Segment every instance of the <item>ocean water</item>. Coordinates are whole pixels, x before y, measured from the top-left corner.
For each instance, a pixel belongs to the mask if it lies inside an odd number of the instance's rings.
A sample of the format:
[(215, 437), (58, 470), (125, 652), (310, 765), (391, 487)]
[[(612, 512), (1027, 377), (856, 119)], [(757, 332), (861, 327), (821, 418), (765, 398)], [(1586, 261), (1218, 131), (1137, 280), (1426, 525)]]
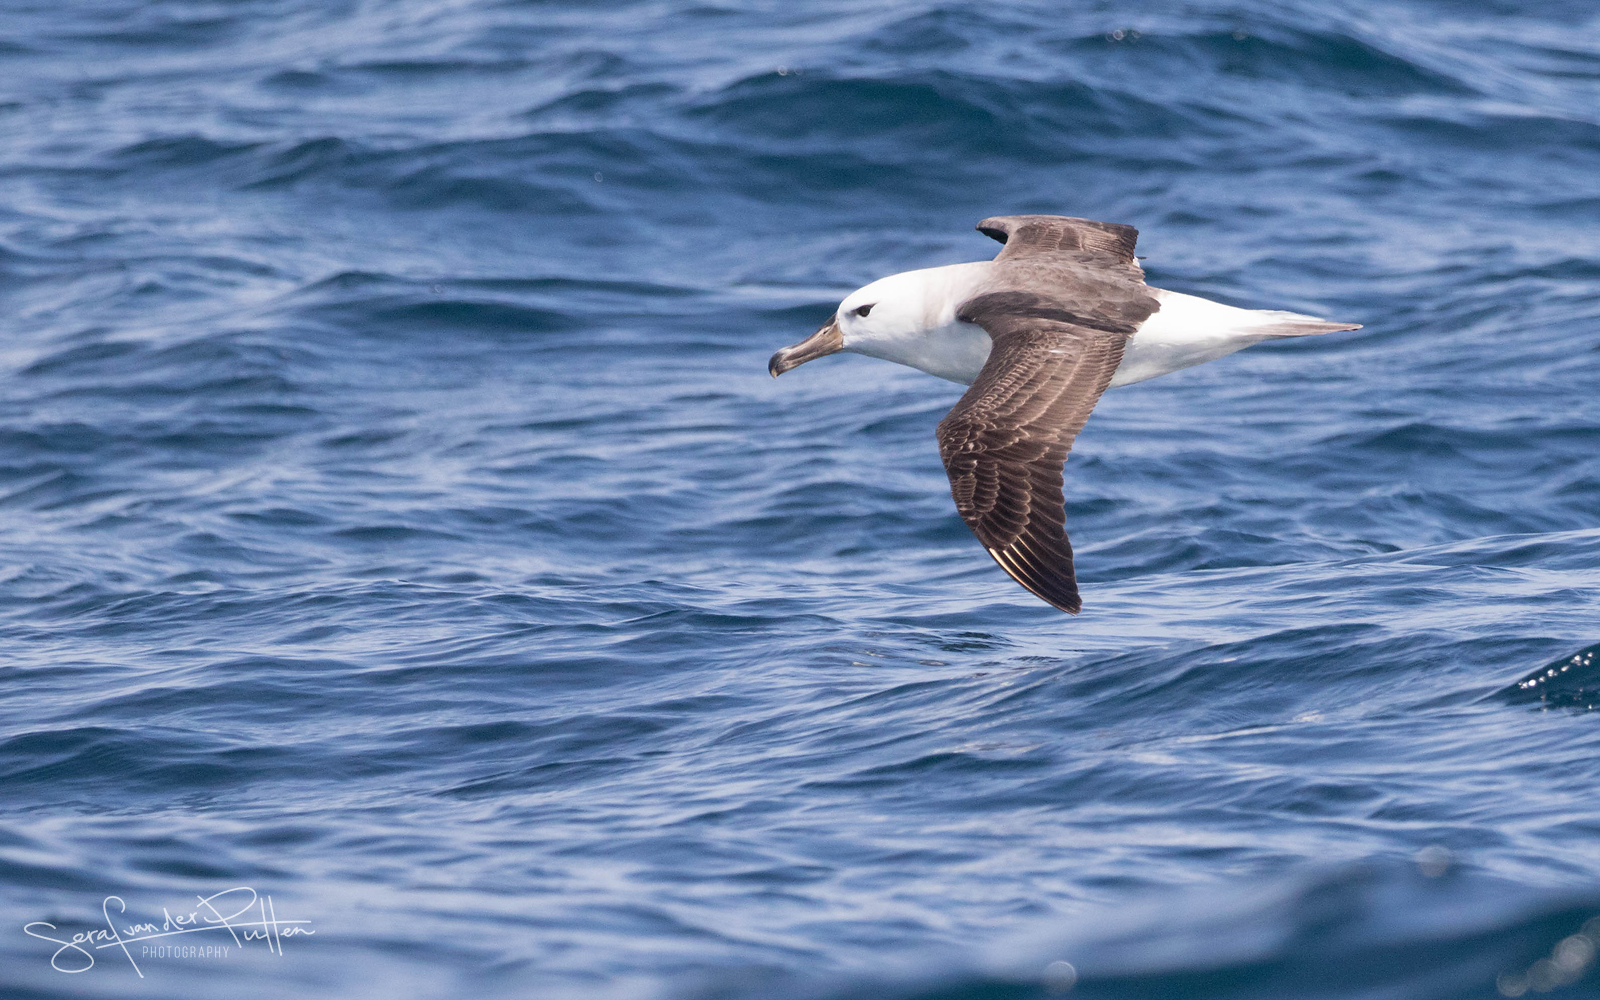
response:
[[(1590, 2), (1384, 0), (1132, 2), (331, 0), (0, 0), (0, 990), (6, 998), (427, 997), (768, 998), (1452, 998), (1600, 994), (1600, 795), (1600, 54), (1600, 9)], [(952, 509), (932, 430), (962, 388), (865, 357), (828, 357), (772, 382), (765, 358), (813, 331), (850, 289), (889, 272), (992, 256), (977, 219), (1017, 211), (1079, 215), (1137, 225), (1150, 283), (1227, 302), (1365, 323), (1361, 331), (1270, 345), (1106, 395), (1075, 446), (1065, 490), (1086, 610), (1070, 619), (1021, 591), (985, 555)]]

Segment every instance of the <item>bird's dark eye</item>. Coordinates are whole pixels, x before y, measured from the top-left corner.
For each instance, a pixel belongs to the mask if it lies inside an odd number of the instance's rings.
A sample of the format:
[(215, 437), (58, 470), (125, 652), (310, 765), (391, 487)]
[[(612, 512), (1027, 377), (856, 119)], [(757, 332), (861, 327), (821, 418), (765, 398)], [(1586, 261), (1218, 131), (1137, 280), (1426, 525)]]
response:
[(873, 307), (872, 303), (871, 304), (863, 305), (853, 310), (854, 315), (861, 317), (865, 317), (869, 314)]

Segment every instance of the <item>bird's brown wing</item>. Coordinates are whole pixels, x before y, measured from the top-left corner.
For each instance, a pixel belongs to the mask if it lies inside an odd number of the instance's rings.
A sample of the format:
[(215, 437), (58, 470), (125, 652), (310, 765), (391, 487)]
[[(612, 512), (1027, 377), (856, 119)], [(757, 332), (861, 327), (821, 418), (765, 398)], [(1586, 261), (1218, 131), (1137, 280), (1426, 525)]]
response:
[(1137, 269), (1135, 247), (1138, 231), (1132, 226), (1079, 218), (1047, 215), (1018, 215), (987, 218), (978, 223), (977, 230), (1006, 245), (995, 260), (1008, 262), (1027, 257), (1068, 255), (1103, 259), (1102, 265), (1120, 263)]
[(940, 450), (959, 514), (1002, 568), (1031, 592), (1061, 610), (1074, 614), (1081, 610), (1070, 543), (1065, 528), (1063, 466), (1074, 441), (1120, 363), (1132, 329), (1112, 330), (1087, 326), (1066, 311), (1023, 291), (982, 295), (962, 306), (962, 319), (982, 325), (995, 341), (987, 362), (967, 392), (937, 427)]

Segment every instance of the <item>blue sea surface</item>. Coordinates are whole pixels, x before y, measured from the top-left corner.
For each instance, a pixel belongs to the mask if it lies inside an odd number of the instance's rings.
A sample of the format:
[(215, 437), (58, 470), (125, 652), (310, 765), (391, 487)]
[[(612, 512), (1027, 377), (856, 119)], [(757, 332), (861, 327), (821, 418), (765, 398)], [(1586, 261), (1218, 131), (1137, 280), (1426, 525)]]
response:
[[(1033, 998), (1468, 998), (1600, 995), (1600, 464), (1600, 9), (1590, 0), (1180, 0), (1124, 3), (697, 0), (0, 0), (0, 995), (11, 998)], [(1270, 345), (1105, 395), (1066, 466), (1067, 513), (1086, 610), (1074, 619), (1038, 602), (996, 568), (954, 511), (932, 430), (963, 389), (906, 368), (843, 354), (770, 380), (766, 357), (817, 329), (847, 292), (883, 274), (993, 256), (976, 220), (1028, 211), (1135, 224), (1150, 284), (1242, 306), (1305, 311), (1365, 328)]]

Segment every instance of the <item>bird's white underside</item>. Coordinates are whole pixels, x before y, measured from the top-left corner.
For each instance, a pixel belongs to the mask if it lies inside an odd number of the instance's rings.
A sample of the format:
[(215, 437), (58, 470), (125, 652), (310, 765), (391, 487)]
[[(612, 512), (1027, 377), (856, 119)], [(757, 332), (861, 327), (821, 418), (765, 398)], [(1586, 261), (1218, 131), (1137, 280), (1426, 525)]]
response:
[[(956, 308), (982, 289), (993, 262), (982, 261), (901, 273), (873, 282), (847, 297), (838, 311), (844, 336), (844, 350), (893, 361), (964, 385), (973, 383), (987, 358), (993, 341), (985, 329), (956, 319)], [(1315, 317), (1283, 311), (1242, 309), (1190, 295), (1153, 288), (1149, 290), (1162, 307), (1142, 324), (1127, 345), (1123, 359), (1110, 384), (1112, 388), (1138, 382), (1226, 356), (1260, 341), (1326, 332), (1327, 323)], [(874, 306), (866, 320), (855, 318), (852, 311), (865, 303)]]

